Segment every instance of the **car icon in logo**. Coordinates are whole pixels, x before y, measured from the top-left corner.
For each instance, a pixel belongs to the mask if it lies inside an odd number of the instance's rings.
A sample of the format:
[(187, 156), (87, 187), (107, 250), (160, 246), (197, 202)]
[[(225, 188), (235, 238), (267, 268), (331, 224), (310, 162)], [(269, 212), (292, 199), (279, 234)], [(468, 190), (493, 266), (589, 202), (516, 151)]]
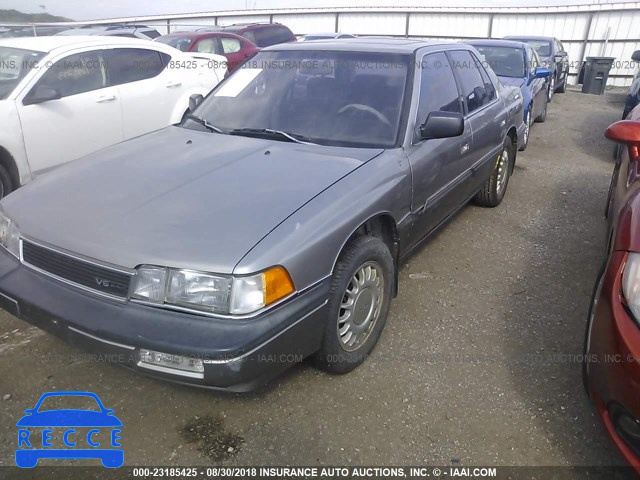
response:
[[(114, 414), (114, 410), (105, 408), (96, 393), (76, 391), (44, 392), (34, 408), (25, 410), (26, 415), (17, 422), (18, 432), (18, 447), (15, 452), (16, 466), (23, 468), (32, 468), (36, 466), (39, 459), (100, 459), (105, 468), (120, 468), (124, 462), (124, 454), (120, 444), (122, 423)], [(42, 402), (61, 404), (72, 403), (80, 397), (87, 397), (81, 400), (90, 403), (95, 409), (64, 408), (48, 409)], [(62, 445), (54, 445), (53, 435), (55, 430), (62, 440)], [(41, 434), (28, 429), (30, 428), (42, 429)]]

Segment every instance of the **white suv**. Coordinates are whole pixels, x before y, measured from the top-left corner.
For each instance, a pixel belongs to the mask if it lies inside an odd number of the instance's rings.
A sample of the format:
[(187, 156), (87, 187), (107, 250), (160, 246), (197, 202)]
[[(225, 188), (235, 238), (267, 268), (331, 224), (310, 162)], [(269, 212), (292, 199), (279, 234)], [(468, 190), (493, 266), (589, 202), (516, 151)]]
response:
[(55, 36), (45, 37), (0, 39), (0, 180), (0, 198), (46, 170), (116, 143), (180, 122), (188, 108), (190, 95), (206, 95), (226, 74), (226, 59), (219, 55), (195, 53), (189, 54), (156, 42), (118, 37), (75, 37)]

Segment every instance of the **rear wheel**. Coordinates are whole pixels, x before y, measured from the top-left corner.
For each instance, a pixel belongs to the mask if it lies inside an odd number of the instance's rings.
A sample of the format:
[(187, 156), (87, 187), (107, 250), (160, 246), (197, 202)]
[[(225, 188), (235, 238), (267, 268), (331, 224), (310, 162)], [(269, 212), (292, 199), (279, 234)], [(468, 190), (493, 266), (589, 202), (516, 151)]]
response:
[(525, 129), (523, 135), (523, 143), (519, 150), (522, 151), (526, 150), (527, 146), (528, 146), (530, 134), (531, 124), (531, 114), (532, 106), (529, 106), (525, 120)]
[(478, 205), (488, 207), (495, 207), (499, 205), (504, 197), (513, 167), (515, 158), (515, 148), (510, 137), (507, 136), (504, 141), (503, 148), (501, 152), (496, 159), (494, 169), (491, 175), (482, 188), (473, 199)]
[(565, 79), (560, 87), (557, 88), (556, 92), (559, 93), (564, 93), (566, 92), (567, 76), (569, 75), (565, 75)]
[(315, 365), (330, 373), (342, 374), (351, 371), (363, 362), (375, 346), (385, 325), (391, 301), (394, 275), (394, 262), (387, 246), (378, 238), (367, 236), (361, 236), (352, 241), (341, 255), (334, 270), (328, 308), (328, 313), (322, 345), (314, 358)]

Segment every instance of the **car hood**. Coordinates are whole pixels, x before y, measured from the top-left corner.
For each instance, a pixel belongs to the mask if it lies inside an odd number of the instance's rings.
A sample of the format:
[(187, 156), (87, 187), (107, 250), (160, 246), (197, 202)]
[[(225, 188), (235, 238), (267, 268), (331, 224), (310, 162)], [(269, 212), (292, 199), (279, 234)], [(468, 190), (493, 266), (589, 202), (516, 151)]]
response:
[(33, 413), (22, 417), (16, 424), (17, 427), (121, 427), (123, 424), (116, 416), (96, 411), (68, 409), (62, 409)]
[(217, 134), (176, 127), (170, 127), (114, 146), (49, 172), (2, 200), (2, 206), (8, 216), (16, 222), (24, 236), (82, 255), (127, 268), (147, 264), (186, 268), (231, 274), (234, 267), (251, 248), (287, 217), (331, 185), (383, 151), (379, 149), (363, 149), (300, 144)]
[(499, 77), (500, 81), (505, 85), (509, 86), (513, 86), (521, 88), (525, 83), (526, 80), (523, 78), (500, 76)]

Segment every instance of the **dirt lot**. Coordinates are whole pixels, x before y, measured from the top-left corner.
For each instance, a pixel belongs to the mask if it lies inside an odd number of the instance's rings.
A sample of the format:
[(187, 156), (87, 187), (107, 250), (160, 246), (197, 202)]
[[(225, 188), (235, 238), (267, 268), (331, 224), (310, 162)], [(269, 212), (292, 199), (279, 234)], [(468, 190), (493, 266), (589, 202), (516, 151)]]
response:
[(612, 167), (611, 146), (601, 133), (621, 115), (623, 94), (610, 92), (600, 98), (572, 91), (554, 97), (546, 123), (534, 125), (529, 149), (520, 155), (504, 203), (494, 210), (468, 206), (401, 269), (400, 296), (394, 301), (386, 329), (370, 360), (351, 374), (333, 378), (303, 363), (260, 392), (248, 395), (223, 394), (159, 382), (104, 364), (3, 312), (0, 321), (0, 465), (12, 465), (16, 440), (15, 423), (45, 390), (84, 390), (96, 392), (124, 423), (123, 444), (127, 465), (206, 465), (220, 460), (226, 465), (278, 464), (329, 465), (484, 465), (619, 465), (623, 461), (611, 445), (582, 390), (579, 361), (571, 357), (581, 353), (586, 316), (594, 279), (603, 258), (604, 228), (603, 210)]

